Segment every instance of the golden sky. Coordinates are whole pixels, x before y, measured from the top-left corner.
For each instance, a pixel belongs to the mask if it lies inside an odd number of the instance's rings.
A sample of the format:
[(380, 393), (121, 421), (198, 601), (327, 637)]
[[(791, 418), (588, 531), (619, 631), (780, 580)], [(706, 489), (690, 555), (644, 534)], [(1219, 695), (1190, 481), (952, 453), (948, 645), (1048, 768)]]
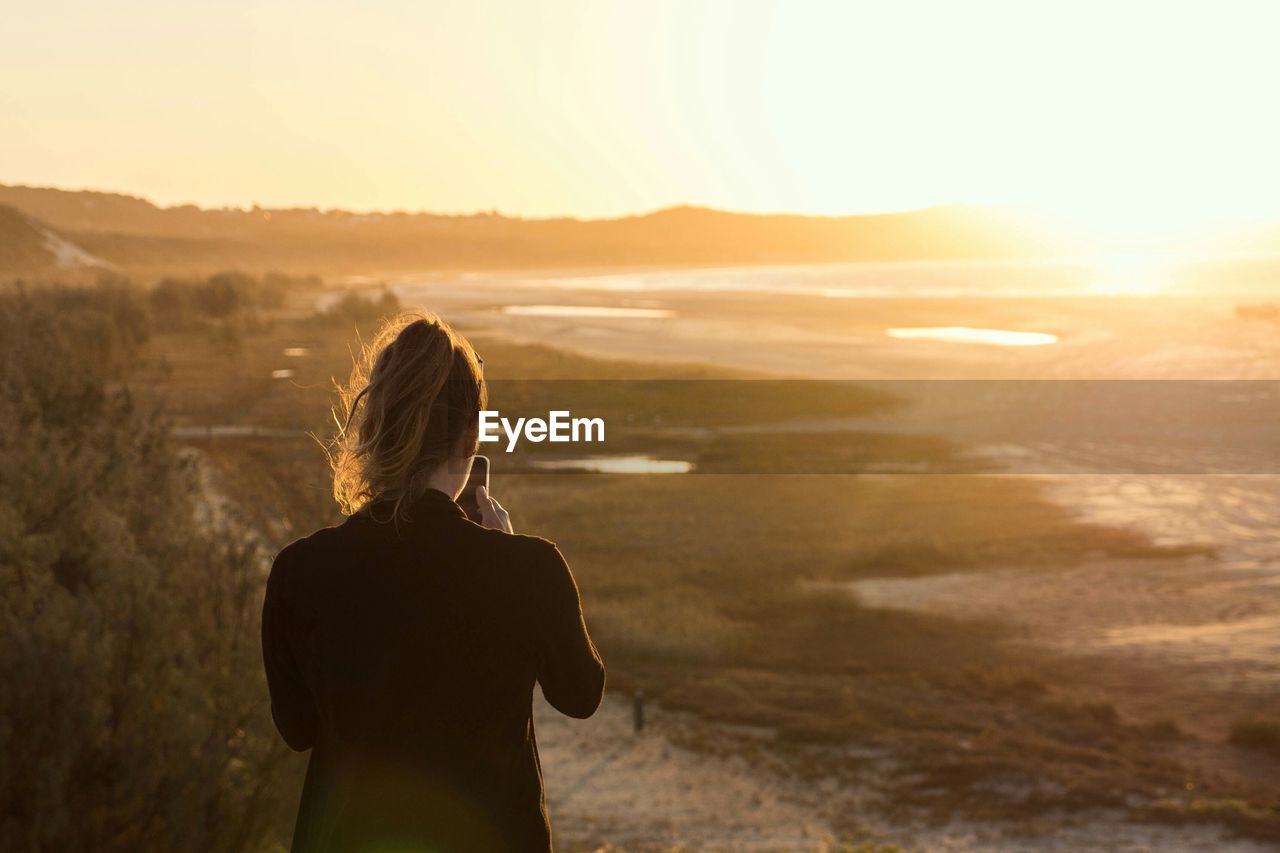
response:
[(1199, 2), (809, 2), (805, 0), (469, 0), (460, 3), (425, 0), (96, 0), (7, 3), (0, 32), (0, 181), (123, 190), (170, 203), (467, 211), (497, 209), (509, 214), (603, 216), (687, 203), (742, 210), (853, 214), (955, 202), (1012, 206), (1099, 231), (1140, 235), (1280, 214), (1279, 3)]

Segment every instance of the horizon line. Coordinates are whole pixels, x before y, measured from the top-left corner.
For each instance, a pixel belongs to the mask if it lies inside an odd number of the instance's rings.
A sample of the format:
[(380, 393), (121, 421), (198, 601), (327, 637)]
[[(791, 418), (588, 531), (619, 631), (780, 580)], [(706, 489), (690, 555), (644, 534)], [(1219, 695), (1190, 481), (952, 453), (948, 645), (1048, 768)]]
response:
[(123, 190), (82, 187), (74, 188), (61, 185), (0, 182), (0, 188), (51, 191), (71, 194), (82, 193), (122, 197), (143, 202), (161, 210), (193, 208), (203, 212), (231, 211), (249, 213), (256, 211), (270, 212), (315, 211), (322, 213), (348, 213), (361, 216), (384, 215), (463, 217), (494, 216), (509, 219), (529, 221), (549, 221), (568, 220), (582, 222), (600, 222), (642, 218), (677, 210), (696, 210), (731, 215), (765, 217), (798, 217), (812, 219), (842, 219), (904, 215), (945, 210), (981, 210), (1017, 214), (1017, 208), (967, 202), (940, 202), (922, 206), (836, 214), (781, 210), (747, 210), (723, 208), (689, 202), (676, 203), (646, 210), (612, 215), (588, 216), (568, 214), (546, 215), (527, 215), (503, 212), (500, 208), (479, 209), (471, 211), (442, 211), (425, 208), (411, 209), (360, 208), (301, 204), (264, 206), (254, 201), (251, 206), (235, 205), (206, 205), (194, 201), (163, 203), (145, 195)]

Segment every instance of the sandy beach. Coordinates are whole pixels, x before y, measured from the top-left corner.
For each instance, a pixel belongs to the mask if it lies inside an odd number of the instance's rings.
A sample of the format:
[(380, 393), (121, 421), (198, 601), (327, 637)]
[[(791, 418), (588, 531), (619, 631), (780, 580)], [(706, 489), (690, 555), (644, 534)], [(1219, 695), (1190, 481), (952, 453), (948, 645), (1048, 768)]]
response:
[[(782, 375), (840, 379), (1280, 379), (1280, 340), (1273, 322), (1237, 319), (1235, 307), (1257, 298), (1224, 296), (1090, 295), (1044, 297), (983, 295), (917, 297), (792, 295), (785, 292), (723, 291), (711, 293), (664, 289), (656, 271), (645, 290), (618, 290), (612, 276), (472, 276), (399, 281), (391, 285), (407, 304), (428, 306), (469, 327), (532, 342), (547, 342), (599, 356), (647, 361), (697, 361)], [(889, 329), (962, 327), (1054, 335), (1057, 343), (1045, 346), (1000, 346), (894, 339)], [(632, 316), (586, 313), (589, 307), (638, 312)], [(541, 306), (542, 314), (510, 313), (511, 307)], [(679, 286), (681, 273), (672, 273), (671, 288)], [(546, 308), (569, 308), (560, 317)]]

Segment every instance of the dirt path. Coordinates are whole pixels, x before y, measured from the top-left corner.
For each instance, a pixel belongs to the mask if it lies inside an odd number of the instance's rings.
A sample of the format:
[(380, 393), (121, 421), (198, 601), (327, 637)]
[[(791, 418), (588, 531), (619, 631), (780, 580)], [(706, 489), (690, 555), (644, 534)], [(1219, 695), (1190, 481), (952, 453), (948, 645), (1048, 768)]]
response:
[(564, 718), (538, 698), (535, 714), (549, 809), (559, 849), (570, 851), (746, 850), (826, 851), (865, 842), (908, 850), (1043, 853), (1050, 851), (1222, 851), (1226, 853), (1263, 853), (1274, 848), (1253, 842), (1227, 839), (1211, 826), (1174, 827), (1133, 823), (1114, 813), (1051, 815), (1036, 823), (1001, 826), (956, 822), (940, 826), (893, 826), (876, 813), (876, 780), (892, 769), (892, 758), (884, 754), (860, 753), (861, 775), (854, 780), (802, 779), (789, 770), (779, 751), (768, 749), (769, 732), (720, 725), (650, 706), (645, 731), (635, 734), (629, 697), (613, 694), (589, 721)]
[(804, 787), (774, 768), (752, 766), (739, 756), (702, 754), (676, 744), (715, 734), (713, 728), (685, 715), (667, 715), (650, 708), (652, 718), (640, 735), (634, 732), (630, 702), (623, 696), (611, 696), (592, 719), (581, 721), (564, 718), (539, 699), (536, 716), (548, 802), (560, 847), (585, 850), (608, 844), (629, 849), (668, 849), (675, 846), (692, 846), (702, 849), (820, 849), (835, 833)]

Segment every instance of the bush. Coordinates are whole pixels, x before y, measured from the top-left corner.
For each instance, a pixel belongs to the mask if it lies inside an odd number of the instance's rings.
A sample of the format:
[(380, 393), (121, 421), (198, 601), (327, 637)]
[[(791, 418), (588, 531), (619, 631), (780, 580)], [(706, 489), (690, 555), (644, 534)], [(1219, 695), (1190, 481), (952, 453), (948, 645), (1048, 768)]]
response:
[(401, 310), (401, 302), (393, 291), (383, 288), (374, 294), (366, 295), (356, 291), (348, 291), (325, 311), (316, 317), (325, 324), (370, 328), (382, 319), (398, 314)]
[(1280, 720), (1249, 719), (1237, 721), (1232, 725), (1229, 735), (1229, 741), (1236, 745), (1259, 750), (1280, 758)]
[(265, 562), (252, 540), (230, 528), (197, 524), (200, 486), (193, 465), (168, 442), (167, 425), (145, 409), (108, 372), (121, 372), (145, 335), (140, 307), (126, 291), (20, 291), (0, 299), (0, 636), (0, 804), (0, 850), (235, 850), (265, 845), (283, 809), (278, 797), (295, 792), (269, 718), (259, 664), (256, 623)]
[(159, 329), (167, 331), (178, 331), (213, 322), (226, 322), (239, 318), (246, 318), (246, 324), (251, 325), (255, 309), (277, 309), (283, 306), (288, 292), (299, 288), (318, 288), (322, 282), (316, 277), (293, 277), (279, 273), (268, 273), (260, 279), (242, 272), (223, 272), (201, 279), (164, 278), (148, 293), (148, 305)]

